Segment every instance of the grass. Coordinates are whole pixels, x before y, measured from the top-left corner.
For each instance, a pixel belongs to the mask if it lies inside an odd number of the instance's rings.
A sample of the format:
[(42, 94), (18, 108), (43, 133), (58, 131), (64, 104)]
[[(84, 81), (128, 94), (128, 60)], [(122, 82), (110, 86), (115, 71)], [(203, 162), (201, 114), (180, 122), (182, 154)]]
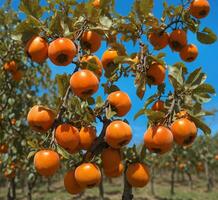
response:
[[(134, 200), (200, 200), (204, 199), (213, 200), (218, 200), (218, 187), (216, 184), (212, 192), (206, 192), (206, 184), (203, 180), (197, 179), (194, 182), (193, 189), (191, 190), (188, 185), (188, 182), (176, 183), (175, 191), (175, 195), (170, 195), (170, 188), (169, 181), (165, 181), (157, 180), (155, 184), (155, 195), (152, 195), (150, 189), (150, 184), (147, 185), (147, 187), (140, 189), (133, 189)], [(34, 188), (33, 195), (33, 200), (95, 200), (99, 199), (99, 192), (98, 188), (89, 189), (84, 192), (81, 196), (73, 196), (68, 194), (64, 189), (62, 181), (58, 181), (53, 183), (50, 187), (52, 192), (47, 192), (47, 182), (42, 182), (39, 187)], [(112, 184), (108, 181), (104, 181), (105, 200), (122, 200), (122, 190), (123, 188), (122, 179), (113, 179)], [(22, 191), (21, 189), (17, 189), (17, 199), (20, 200), (26, 199), (26, 191)], [(0, 188), (0, 200), (5, 200), (7, 189), (5, 188)]]

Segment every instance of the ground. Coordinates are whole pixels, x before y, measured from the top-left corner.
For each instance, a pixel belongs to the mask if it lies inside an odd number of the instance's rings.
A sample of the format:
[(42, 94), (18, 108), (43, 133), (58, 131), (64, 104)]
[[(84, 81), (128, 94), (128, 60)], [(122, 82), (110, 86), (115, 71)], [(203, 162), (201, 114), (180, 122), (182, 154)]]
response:
[[(168, 180), (162, 181), (156, 180), (155, 186), (155, 190), (156, 196), (152, 195), (150, 189), (151, 185), (149, 183), (146, 188), (140, 189), (133, 189), (134, 196), (134, 200), (205, 200), (203, 199), (210, 200), (218, 200), (218, 186), (215, 185), (212, 192), (206, 192), (206, 184), (204, 180), (195, 179), (192, 191), (188, 186), (188, 182), (178, 183), (177, 181), (175, 190), (176, 194), (172, 196), (170, 194), (170, 184)], [(53, 182), (53, 183), (50, 187), (51, 192), (47, 192), (47, 183), (43, 181), (43, 186), (36, 188), (33, 193), (33, 200), (99, 200), (99, 193), (98, 188), (90, 189), (86, 190), (81, 196), (73, 196), (68, 194), (64, 189), (62, 181)], [(122, 185), (121, 179), (113, 179), (112, 183), (109, 183), (109, 181), (104, 181), (105, 200), (121, 200), (122, 189)], [(25, 192), (18, 188), (17, 193), (17, 199), (20, 200), (26, 199)], [(6, 188), (0, 188), (0, 200), (5, 200), (6, 192), (7, 192)]]

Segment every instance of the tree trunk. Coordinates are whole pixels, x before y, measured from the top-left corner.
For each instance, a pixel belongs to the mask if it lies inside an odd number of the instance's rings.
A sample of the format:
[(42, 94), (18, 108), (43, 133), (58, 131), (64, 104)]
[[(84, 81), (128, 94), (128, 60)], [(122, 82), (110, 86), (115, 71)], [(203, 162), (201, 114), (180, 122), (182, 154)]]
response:
[(154, 195), (155, 195), (154, 184), (155, 174), (154, 176), (155, 172), (154, 174), (155, 170), (153, 166), (151, 169), (151, 194)]
[(51, 192), (50, 186), (51, 182), (51, 179), (49, 178), (47, 178), (47, 192)]
[(186, 172), (187, 176), (188, 176), (189, 184), (191, 191), (193, 188), (193, 182), (191, 174), (188, 172)]
[(174, 195), (175, 193), (175, 188), (174, 190), (175, 186), (175, 176), (176, 168), (176, 164), (174, 161), (173, 166), (171, 172), (171, 195)]
[(15, 179), (14, 178), (10, 180), (8, 185), (8, 189), (7, 198), (9, 200), (15, 200), (16, 198), (16, 186)]
[(32, 200), (32, 187), (31, 183), (28, 183), (28, 191), (27, 198), (28, 200)]
[(133, 196), (134, 197), (132, 193), (132, 186), (128, 183), (126, 175), (127, 166), (126, 165), (124, 176), (124, 189), (122, 197), (122, 200), (133, 200)]
[(209, 172), (209, 168), (207, 160), (204, 162), (205, 169), (205, 173), (207, 182), (207, 192), (210, 192), (212, 189), (212, 185), (213, 185), (211, 177)]
[[(104, 192), (103, 179), (104, 179), (102, 174), (102, 178), (101, 181), (99, 185), (99, 198), (100, 200), (104, 200)], [(101, 169), (101, 173), (103, 174), (102, 171)]]

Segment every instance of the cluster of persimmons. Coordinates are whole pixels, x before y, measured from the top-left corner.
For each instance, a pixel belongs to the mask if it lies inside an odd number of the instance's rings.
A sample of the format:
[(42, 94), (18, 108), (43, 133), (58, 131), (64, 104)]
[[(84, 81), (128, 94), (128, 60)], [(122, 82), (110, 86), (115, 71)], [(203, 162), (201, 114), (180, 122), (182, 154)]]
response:
[[(172, 50), (178, 52), (182, 60), (186, 62), (192, 62), (197, 58), (198, 54), (198, 48), (193, 44), (188, 44), (187, 35), (186, 31), (182, 29), (176, 29), (174, 30), (169, 34), (161, 29), (160, 31), (155, 29), (156, 30), (151, 30), (150, 34), (148, 36), (149, 42), (153, 45), (155, 50), (159, 50), (165, 48), (168, 44)], [(194, 0), (190, 5), (189, 9), (189, 13), (194, 17), (197, 19), (201, 19), (207, 16), (210, 10), (210, 6), (208, 1), (206, 0)]]
[[(80, 70), (71, 75), (69, 83), (73, 94), (82, 99), (86, 99), (96, 93), (99, 87), (99, 82), (103, 69), (106, 70), (113, 64), (118, 55), (117, 50), (109, 49), (104, 52), (101, 61), (97, 56), (93, 55), (101, 46), (101, 37), (98, 33), (88, 30), (83, 33), (80, 39), (80, 44), (83, 50), (90, 53), (82, 56), (79, 61)], [(192, 144), (197, 134), (197, 128), (185, 110), (176, 115), (174, 122), (169, 127), (163, 124), (150, 126), (144, 134), (144, 145), (149, 151), (161, 154), (165, 153), (171, 150), (174, 142), (182, 146), (186, 146)], [(123, 157), (121, 148), (129, 143), (132, 137), (132, 130), (128, 123), (121, 120), (114, 120), (107, 126), (104, 139), (109, 146), (101, 152), (102, 168), (106, 177), (116, 177), (121, 176), (124, 170)], [(66, 66), (70, 64), (78, 53), (78, 45), (68, 38), (58, 38), (48, 43), (45, 39), (39, 36), (34, 36), (26, 44), (25, 50), (30, 58), (35, 62), (42, 63), (48, 58), (57, 66)], [(67, 123), (63, 123), (55, 127), (55, 142), (71, 154), (75, 154), (80, 150), (89, 151), (93, 144), (97, 138), (95, 128), (90, 126), (78, 128)], [(187, 62), (191, 62), (195, 60), (198, 54), (197, 46), (187, 43), (187, 35), (185, 31), (181, 29), (176, 29), (169, 35), (165, 32), (155, 32), (155, 30), (149, 33), (148, 38), (154, 49), (159, 50), (169, 45), (173, 51), (180, 52), (181, 59)], [(84, 162), (67, 172), (64, 179), (64, 183), (67, 191), (72, 194), (76, 194), (86, 189), (98, 185), (102, 178), (101, 171), (98, 165), (92, 162)], [(27, 117), (27, 121), (32, 129), (39, 132), (46, 132), (54, 127), (56, 116), (53, 110), (47, 107), (40, 105), (35, 105), (30, 110)], [(34, 157), (34, 165), (38, 173), (43, 176), (48, 177), (54, 175), (60, 166), (60, 157), (58, 153), (51, 149), (42, 149), (37, 152)], [(148, 168), (143, 162), (138, 162), (127, 165), (126, 176), (129, 184), (134, 187), (143, 187), (149, 182), (149, 173)], [(131, 108), (131, 100), (126, 92), (118, 91), (108, 94), (107, 101), (116, 112), (116, 117), (122, 117), (126, 115)], [(165, 67), (155, 61), (149, 68), (146, 74), (152, 79), (152, 84), (159, 85), (163, 83), (165, 78)], [(205, 17), (208, 13), (210, 8), (209, 3), (205, 0), (194, 0), (191, 4), (189, 9), (191, 15), (199, 19)], [(166, 111), (165, 104), (162, 100), (157, 100), (152, 107), (153, 111)], [(5, 65), (5, 70), (12, 71), (13, 77), (16, 70), (16, 63), (13, 61)], [(96, 8), (100, 6), (100, 1), (94, 1), (93, 4)], [(3, 152), (5, 147), (1, 147)]]

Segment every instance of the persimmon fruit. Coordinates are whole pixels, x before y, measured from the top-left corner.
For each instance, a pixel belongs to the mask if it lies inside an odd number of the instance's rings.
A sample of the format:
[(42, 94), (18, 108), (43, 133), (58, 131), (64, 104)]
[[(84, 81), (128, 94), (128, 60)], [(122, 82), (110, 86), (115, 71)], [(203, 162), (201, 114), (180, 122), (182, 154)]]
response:
[(47, 149), (45, 149), (37, 152), (34, 157), (34, 165), (37, 172), (42, 176), (48, 177), (54, 175), (59, 168), (60, 166), (60, 159), (59, 155), (55, 151)]
[(32, 107), (28, 113), (27, 118), (27, 120), (30, 126), (33, 130), (41, 132), (45, 132), (49, 130), (52, 126), (54, 122), (55, 118), (55, 116), (54, 112), (50, 109), (44, 106), (38, 105), (36, 105)]
[(164, 48), (168, 45), (169, 41), (169, 37), (168, 33), (164, 32), (163, 33), (161, 32), (162, 33), (156, 32), (150, 32), (148, 35), (149, 42), (151, 43), (155, 50), (160, 50)]
[(110, 177), (108, 178), (113, 178), (120, 177), (122, 174), (124, 170), (124, 165), (120, 162), (117, 166), (116, 168), (112, 169), (104, 169), (104, 172), (105, 176)]
[(173, 135), (170, 129), (164, 126), (158, 125), (160, 126), (152, 126), (148, 128), (144, 135), (144, 144), (145, 146), (149, 151), (161, 154), (165, 153), (171, 150), (173, 146)]
[(80, 142), (79, 137), (79, 132), (77, 128), (69, 124), (65, 123), (58, 126), (55, 131), (55, 138), (58, 144), (62, 147), (68, 151), (72, 152), (76, 150), (78, 147)]
[(154, 111), (163, 111), (165, 109), (164, 105), (164, 101), (160, 100), (158, 100), (153, 104), (151, 109)]
[(100, 0), (95, 0), (92, 2), (92, 6), (96, 8), (100, 8)]
[[(102, 68), (103, 68), (102, 64), (100, 60), (97, 56), (93, 55), (95, 56), (91, 55), (85, 55), (85, 57), (84, 55), (80, 61), (82, 65), (82, 69), (88, 69), (92, 71), (99, 77), (103, 76), (102, 75)], [(84, 64), (86, 64), (85, 68), (84, 65)]]
[(208, 0), (193, 0), (190, 5), (190, 6), (189, 10), (191, 15), (196, 18), (199, 19), (205, 18), (209, 13), (210, 11), (210, 5)]
[(17, 69), (17, 65), (15, 61), (13, 59), (12, 61), (6, 62), (3, 67), (6, 71), (13, 72), (15, 72)]
[(109, 70), (106, 68), (110, 68), (111, 65), (114, 65), (114, 60), (118, 57), (118, 53), (117, 51), (112, 49), (109, 49), (105, 51), (102, 56), (102, 63), (105, 70)]
[(80, 149), (87, 150), (89, 150), (91, 147), (97, 136), (96, 135), (96, 130), (92, 127), (82, 127), (80, 131), (79, 130), (79, 134), (80, 144), (79, 142)]
[(122, 121), (118, 120), (114, 120), (116, 121), (111, 122), (106, 129), (105, 139), (108, 144), (113, 148), (118, 149), (122, 147), (123, 146), (128, 144), (132, 138), (132, 130), (130, 126), (126, 123)]
[(180, 56), (183, 61), (188, 62), (193, 62), (195, 59), (196, 61), (196, 59), (198, 55), (198, 48), (193, 44), (188, 44), (190, 45), (186, 45), (185, 48), (184, 46), (180, 52)]
[(96, 52), (101, 46), (101, 40), (102, 40), (101, 36), (97, 33), (93, 31), (85, 31), (82, 36), (81, 39), (81, 45), (83, 49), (88, 50), (92, 53)]
[(154, 63), (150, 65), (148, 70), (147, 71), (147, 76), (149, 79), (149, 83), (153, 85), (159, 85), (163, 83), (165, 79), (165, 76), (166, 70), (164, 66), (158, 63)]
[(170, 35), (169, 40), (169, 45), (173, 51), (181, 52), (179, 51), (181, 51), (183, 47), (187, 45), (187, 34), (184, 30), (180, 29), (176, 29), (175, 31), (174, 29)]
[(71, 170), (65, 174), (64, 179), (64, 184), (65, 188), (67, 191), (69, 193), (75, 195), (73, 194), (78, 194), (84, 191), (84, 187), (81, 187), (77, 182), (75, 178), (75, 169), (74, 169), (72, 170)]
[(174, 140), (176, 143), (180, 145), (185, 146), (189, 145), (193, 143), (197, 135), (197, 128), (195, 124), (193, 122), (186, 118), (182, 118), (175, 121), (171, 124), (171, 130), (173, 134)]
[(31, 59), (32, 60), (39, 63), (42, 63), (47, 59), (48, 55), (48, 45), (47, 41), (43, 38), (38, 36), (33, 36), (27, 43), (25, 47), (25, 51), (27, 54)]
[(129, 111), (131, 109), (132, 103), (131, 105), (131, 100), (128, 94), (124, 92), (120, 91), (117, 91), (110, 93), (107, 98), (107, 99), (109, 103), (116, 112), (117, 114), (117, 116), (121, 117), (126, 115)]
[(149, 181), (149, 177), (150, 177), (148, 168), (147, 167), (144, 163), (132, 163), (134, 164), (130, 164), (127, 168), (126, 175), (128, 183), (133, 187), (144, 187)]
[[(109, 171), (113, 171), (118, 167), (122, 160), (121, 153), (119, 149), (115, 149), (111, 147), (107, 147), (109, 148), (104, 149), (101, 154), (102, 166), (104, 170)], [(110, 161), (113, 160), (113, 162)]]
[(91, 96), (95, 93), (97, 92), (99, 85), (99, 81), (95, 74), (92, 71), (84, 69), (85, 70), (81, 70), (73, 74), (70, 79), (70, 85), (72, 90), (74, 94), (81, 98), (87, 98)]
[(76, 46), (75, 45), (72, 40), (71, 40), (67, 38), (58, 38), (50, 43), (48, 49), (48, 56), (52, 63), (58, 66), (66, 66), (70, 64), (75, 56), (77, 52)]
[(101, 172), (97, 165), (93, 163), (83, 163), (76, 168), (75, 173), (75, 177), (76, 181), (81, 187), (85, 187), (90, 188), (96, 186), (100, 183), (101, 179)]

